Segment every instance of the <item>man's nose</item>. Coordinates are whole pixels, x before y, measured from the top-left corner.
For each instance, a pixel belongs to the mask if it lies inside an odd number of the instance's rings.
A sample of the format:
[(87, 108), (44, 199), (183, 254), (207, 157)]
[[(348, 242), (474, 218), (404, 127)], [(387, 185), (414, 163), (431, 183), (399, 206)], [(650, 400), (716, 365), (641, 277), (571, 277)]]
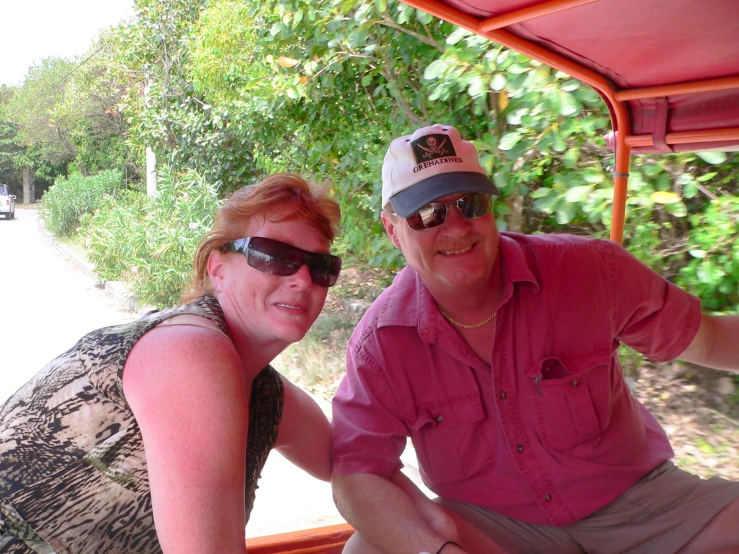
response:
[(447, 220), (444, 225), (444, 229), (446, 233), (465, 232), (470, 228), (470, 223), (461, 213), (456, 204), (452, 204), (448, 208)]

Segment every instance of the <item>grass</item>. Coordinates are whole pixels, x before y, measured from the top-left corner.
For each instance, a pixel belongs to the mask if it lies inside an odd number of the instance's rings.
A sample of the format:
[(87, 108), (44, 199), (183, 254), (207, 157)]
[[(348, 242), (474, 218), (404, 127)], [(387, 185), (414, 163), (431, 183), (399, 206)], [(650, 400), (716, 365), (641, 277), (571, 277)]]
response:
[(272, 365), (292, 381), (303, 388), (328, 400), (332, 398), (338, 384), (345, 372), (345, 348), (358, 318), (339, 314), (325, 313), (320, 316), (304, 339), (291, 345), (275, 359)]

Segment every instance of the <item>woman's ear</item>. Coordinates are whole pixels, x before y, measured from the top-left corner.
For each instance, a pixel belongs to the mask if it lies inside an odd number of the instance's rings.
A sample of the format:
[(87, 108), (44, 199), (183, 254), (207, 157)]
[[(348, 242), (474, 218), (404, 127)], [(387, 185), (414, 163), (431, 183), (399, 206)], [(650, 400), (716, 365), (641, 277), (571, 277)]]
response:
[(225, 264), (224, 255), (219, 251), (214, 251), (210, 253), (207, 264), (207, 269), (208, 275), (215, 291), (221, 292), (223, 285)]

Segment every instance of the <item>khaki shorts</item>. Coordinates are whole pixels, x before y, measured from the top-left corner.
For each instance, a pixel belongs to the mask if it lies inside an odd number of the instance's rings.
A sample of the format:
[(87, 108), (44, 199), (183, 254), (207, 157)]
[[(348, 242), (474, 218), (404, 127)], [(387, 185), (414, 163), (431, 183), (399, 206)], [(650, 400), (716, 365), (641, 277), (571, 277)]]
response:
[(476, 506), (446, 499), (438, 499), (440, 503), (458, 513), (512, 554), (668, 554), (676, 552), (693, 538), (713, 517), (739, 497), (739, 483), (716, 478), (706, 480), (679, 469), (672, 462), (665, 462), (646, 475), (619, 498), (599, 511), (569, 526), (560, 527), (530, 524), (510, 519)]

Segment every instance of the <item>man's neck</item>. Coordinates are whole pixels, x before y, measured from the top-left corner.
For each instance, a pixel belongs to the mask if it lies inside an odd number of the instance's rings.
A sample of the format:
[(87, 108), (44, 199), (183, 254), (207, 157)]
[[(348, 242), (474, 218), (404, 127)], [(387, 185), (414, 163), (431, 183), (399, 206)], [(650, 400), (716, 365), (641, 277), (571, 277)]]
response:
[(473, 324), (484, 320), (498, 309), (503, 296), (504, 286), (500, 258), (498, 258), (488, 279), (482, 280), (478, 283), (463, 287), (436, 287), (437, 290), (429, 289), (437, 305), (450, 317), (456, 321), (468, 324)]

